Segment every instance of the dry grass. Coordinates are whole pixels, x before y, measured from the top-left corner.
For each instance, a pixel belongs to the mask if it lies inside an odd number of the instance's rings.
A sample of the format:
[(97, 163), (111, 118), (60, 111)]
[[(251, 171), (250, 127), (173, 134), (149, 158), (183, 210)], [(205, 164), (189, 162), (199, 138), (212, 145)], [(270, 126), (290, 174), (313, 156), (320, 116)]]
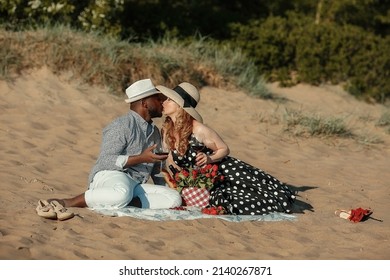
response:
[(241, 53), (216, 43), (199, 38), (189, 42), (180, 42), (175, 39), (165, 38), (158, 42), (150, 42), (143, 44), (119, 41), (112, 38), (78, 32), (65, 27), (58, 27), (46, 28), (17, 32), (10, 32), (0, 28), (0, 43), (2, 47), (0, 53), (2, 59), (0, 63), (0, 78), (10, 81), (24, 71), (41, 67), (46, 64), (53, 73), (68, 72), (87, 84), (108, 87), (113, 94), (122, 94), (124, 89), (130, 83), (141, 78), (150, 77), (157, 83), (162, 83), (168, 86), (173, 86), (183, 81), (188, 81), (197, 86), (208, 85), (223, 88), (244, 88), (248, 93), (262, 97), (267, 97), (271, 95), (266, 89), (264, 81), (256, 71), (254, 65)]

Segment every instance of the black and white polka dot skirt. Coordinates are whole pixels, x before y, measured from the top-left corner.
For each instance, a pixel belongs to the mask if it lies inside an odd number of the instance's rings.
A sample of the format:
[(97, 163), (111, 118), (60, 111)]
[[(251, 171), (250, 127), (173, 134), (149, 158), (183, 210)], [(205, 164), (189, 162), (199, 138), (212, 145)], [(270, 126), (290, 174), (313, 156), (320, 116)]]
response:
[(227, 157), (219, 164), (219, 170), (225, 177), (224, 181), (214, 186), (210, 192), (210, 205), (215, 206), (223, 206), (230, 214), (245, 215), (263, 215), (275, 212), (291, 213), (291, 211), (295, 198), (294, 192), (289, 189), (287, 185), (281, 182), (277, 179), (261, 170), (233, 157)]

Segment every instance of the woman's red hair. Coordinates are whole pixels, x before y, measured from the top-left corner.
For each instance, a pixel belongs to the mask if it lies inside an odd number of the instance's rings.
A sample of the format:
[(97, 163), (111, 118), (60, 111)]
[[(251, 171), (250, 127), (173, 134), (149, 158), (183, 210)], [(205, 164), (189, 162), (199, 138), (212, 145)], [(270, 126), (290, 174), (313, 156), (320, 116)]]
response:
[[(174, 125), (170, 117), (166, 117), (164, 122), (162, 126), (162, 133), (164, 141), (171, 150), (177, 149), (178, 153), (183, 156), (187, 150), (190, 136), (192, 134), (193, 122), (193, 118), (184, 110), (181, 107), (177, 116), (176, 117), (176, 121)], [(179, 137), (176, 139), (175, 134)]]

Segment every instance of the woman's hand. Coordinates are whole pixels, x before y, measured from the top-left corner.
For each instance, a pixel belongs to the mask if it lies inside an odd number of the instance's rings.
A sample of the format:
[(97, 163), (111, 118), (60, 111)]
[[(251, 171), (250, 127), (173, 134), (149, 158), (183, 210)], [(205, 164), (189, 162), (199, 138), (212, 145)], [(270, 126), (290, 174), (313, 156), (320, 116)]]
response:
[(203, 166), (209, 163), (211, 163), (211, 159), (210, 158), (206, 153), (200, 152), (196, 155), (196, 165), (199, 166)]

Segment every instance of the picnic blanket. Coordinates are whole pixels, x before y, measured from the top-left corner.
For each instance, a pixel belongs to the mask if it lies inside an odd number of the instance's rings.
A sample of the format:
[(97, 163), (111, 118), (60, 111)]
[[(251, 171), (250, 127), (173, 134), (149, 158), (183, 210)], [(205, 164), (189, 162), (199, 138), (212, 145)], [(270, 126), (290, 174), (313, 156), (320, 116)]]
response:
[(146, 209), (130, 207), (119, 209), (92, 209), (92, 210), (104, 215), (107, 215), (115, 217), (122, 217), (126, 216), (134, 218), (147, 220), (158, 221), (186, 220), (203, 219), (203, 218), (208, 219), (212, 218), (215, 219), (220, 219), (231, 222), (256, 221), (284, 221), (288, 220), (291, 221), (297, 218), (293, 215), (281, 213), (273, 213), (266, 215), (258, 215), (254, 216), (250, 215), (213, 215), (203, 214), (199, 208), (195, 207), (188, 207), (184, 210), (166, 209)]

